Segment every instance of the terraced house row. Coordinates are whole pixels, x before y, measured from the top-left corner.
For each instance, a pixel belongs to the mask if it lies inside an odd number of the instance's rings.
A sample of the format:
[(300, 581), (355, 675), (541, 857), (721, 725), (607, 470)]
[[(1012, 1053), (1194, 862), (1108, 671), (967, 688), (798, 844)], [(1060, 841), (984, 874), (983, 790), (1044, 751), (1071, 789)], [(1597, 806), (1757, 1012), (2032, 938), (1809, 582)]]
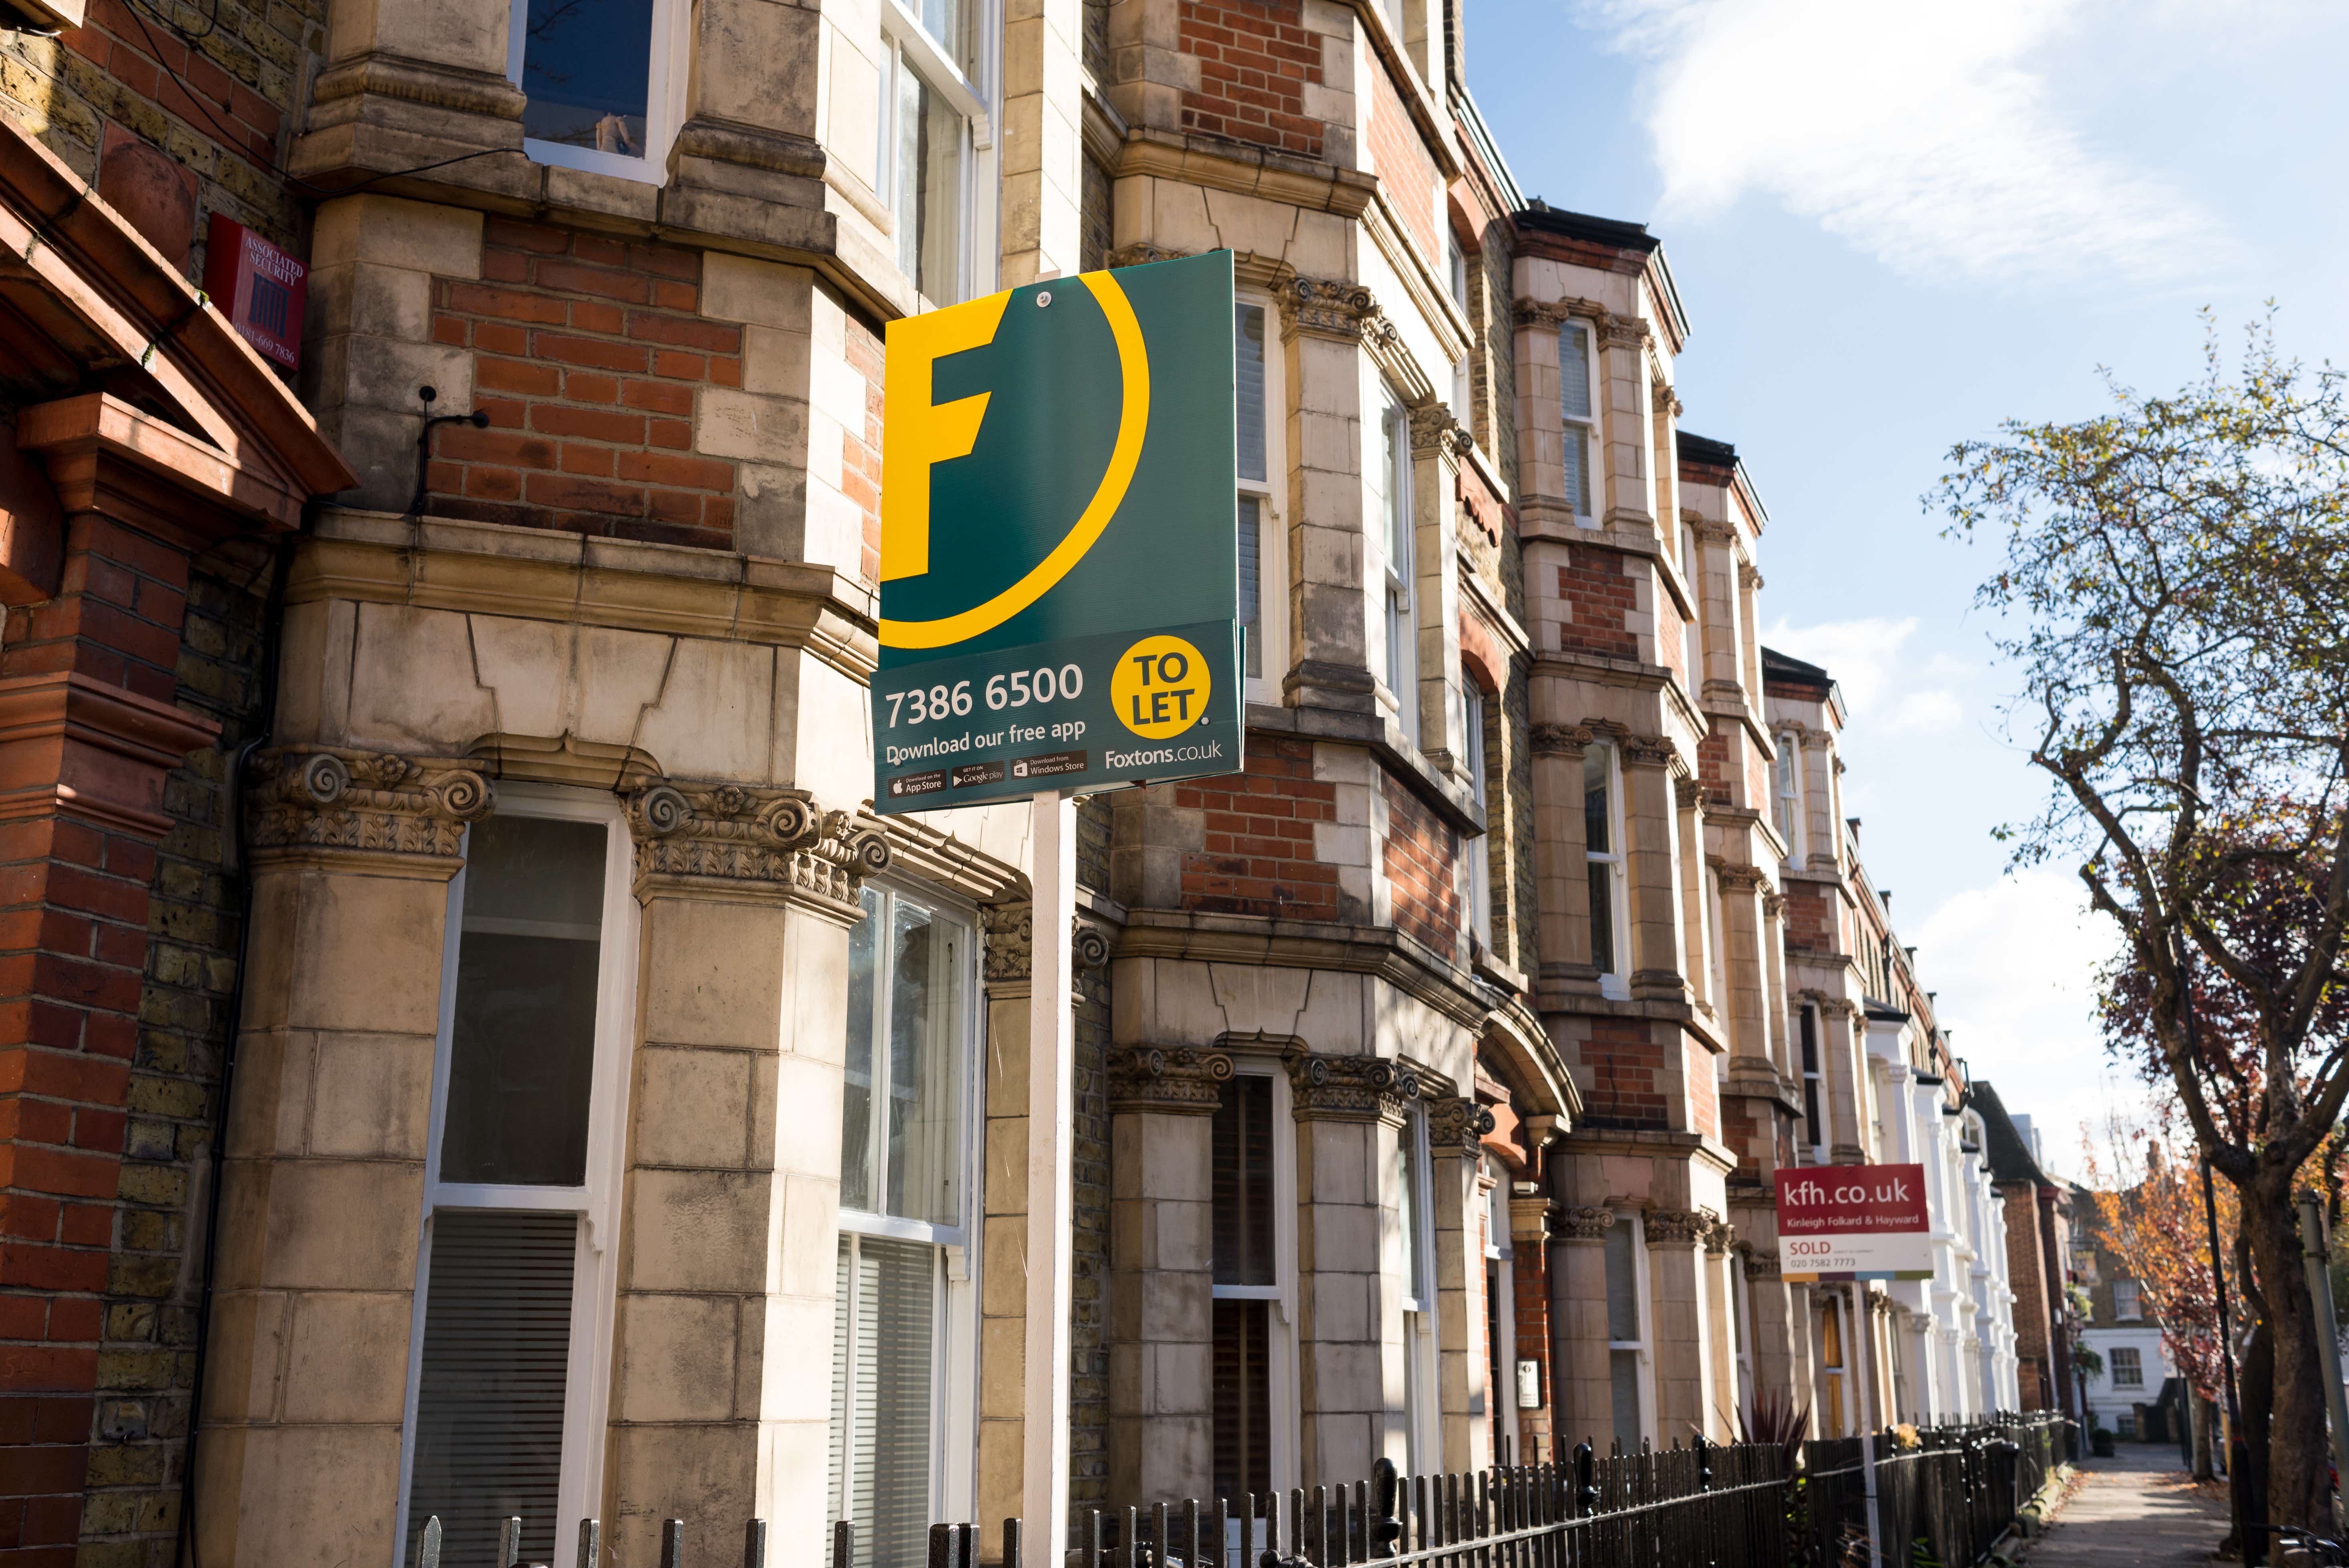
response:
[[(1833, 678), (1758, 644), (1766, 508), (1733, 445), (1682, 428), (1686, 312), (1657, 235), (1522, 192), (1468, 94), (1462, 7), (1419, 0), (9, 0), (0, 46), (0, 1559), (15, 1566), (406, 1564), (435, 1516), (451, 1563), (482, 1562), (516, 1515), (524, 1561), (556, 1562), (591, 1515), (614, 1562), (651, 1563), (670, 1517), (699, 1563), (767, 1519), (772, 1562), (814, 1565), (847, 1519), (861, 1564), (921, 1562), (928, 1523), (1020, 1512), (1032, 1384), (1024, 1362), (1031, 865), (1026, 808), (871, 812), (885, 325), (898, 316), (1080, 271), (1228, 249), (1238, 278), (1237, 524), (1247, 634), (1246, 772), (1081, 802), (1069, 1492), (1074, 1509), (1358, 1480), (1381, 1456), (1422, 1471), (1733, 1430), (1758, 1395), (1792, 1392), (1821, 1431), (2018, 1403), (2006, 1234), (1964, 1077), (1843, 818)], [(1934, 1171), (1936, 1278), (1856, 1291), (1779, 1275), (1769, 1180), (1784, 1165), (1900, 1160)]]

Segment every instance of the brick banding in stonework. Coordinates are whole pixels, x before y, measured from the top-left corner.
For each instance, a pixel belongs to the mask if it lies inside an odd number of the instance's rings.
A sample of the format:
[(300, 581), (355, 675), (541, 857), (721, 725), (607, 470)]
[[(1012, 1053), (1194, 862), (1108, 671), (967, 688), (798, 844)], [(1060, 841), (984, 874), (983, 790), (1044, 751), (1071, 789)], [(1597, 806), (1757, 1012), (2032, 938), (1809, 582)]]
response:
[(1639, 639), (1628, 625), (1627, 617), (1638, 611), (1635, 580), (1624, 571), (1623, 559), (1618, 552), (1580, 544), (1569, 546), (1568, 565), (1558, 568), (1558, 593), (1571, 614), (1571, 620), (1560, 627), (1561, 648), (1625, 659), (1639, 658)]
[(1204, 811), (1204, 848), (1185, 853), (1182, 872), (1183, 907), (1187, 910), (1335, 922), (1339, 913), (1339, 868), (1316, 861), (1313, 823), (1336, 820), (1336, 785), (1314, 779), (1310, 741), (1250, 737), (1245, 773), (1176, 788), (1176, 808)]
[(435, 341), (473, 350), (477, 410), (489, 418), (489, 428), (451, 427), (440, 433), (426, 480), (431, 511), (443, 515), (722, 550), (732, 545), (736, 464), (692, 452), (698, 395), (702, 387), (740, 387), (742, 328), (698, 316), (700, 254), (682, 248), (605, 238), (492, 217), (484, 225), (482, 281), (435, 280)]
[(1303, 88), (1323, 85), (1321, 39), (1303, 26), (1303, 0), (1184, 0), (1179, 11), (1180, 50), (1199, 59), (1200, 87), (1183, 93), (1182, 115), (1184, 129), (1227, 138), (1315, 159), (1322, 158), (1324, 122), (1307, 112)]

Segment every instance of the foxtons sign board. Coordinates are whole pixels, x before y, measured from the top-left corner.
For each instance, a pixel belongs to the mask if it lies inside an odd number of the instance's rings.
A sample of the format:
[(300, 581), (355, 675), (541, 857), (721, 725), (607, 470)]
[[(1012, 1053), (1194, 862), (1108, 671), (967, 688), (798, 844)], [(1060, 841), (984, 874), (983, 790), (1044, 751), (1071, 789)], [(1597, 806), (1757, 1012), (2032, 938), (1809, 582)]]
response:
[(885, 341), (879, 668), (872, 686), (876, 810), (886, 813), (1237, 771), (1242, 766), (1242, 653), (1237, 587), (1232, 266), (1229, 252), (1053, 280), (889, 324)]
[(1776, 1171), (1777, 1226), (1782, 1275), (1789, 1280), (1827, 1282), (1930, 1278), (1932, 1274), (1923, 1166), (1917, 1164), (1817, 1166)]

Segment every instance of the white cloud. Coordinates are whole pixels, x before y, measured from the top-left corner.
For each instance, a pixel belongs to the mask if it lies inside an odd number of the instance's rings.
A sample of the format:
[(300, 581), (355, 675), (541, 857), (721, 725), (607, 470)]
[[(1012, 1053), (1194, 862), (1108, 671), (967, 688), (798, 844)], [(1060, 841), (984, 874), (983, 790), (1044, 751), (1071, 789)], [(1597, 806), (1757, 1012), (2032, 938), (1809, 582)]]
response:
[[(1665, 180), (1665, 215), (1714, 213), (1750, 192), (1766, 195), (1909, 276), (2017, 283), (2054, 276), (2141, 283), (2200, 281), (2231, 263), (2238, 248), (2215, 220), (2168, 182), (2106, 154), (2066, 114), (2054, 56), (2093, 0), (1914, 0), (1861, 7), (1841, 0), (1582, 0), (1581, 15), (1620, 49), (1648, 59), (1648, 126)], [(2173, 57), (2201, 29), (2179, 23)]]
[(2143, 1089), (2106, 1057), (2095, 1017), (2095, 972), (2112, 954), (2115, 939), (2108, 922), (2087, 909), (2077, 880), (2064, 872), (2040, 868), (2010, 873), (1987, 886), (1965, 890), (1948, 898), (1914, 929), (1920, 970), (1938, 992), (1935, 1012), (1973, 1074), (1992, 1083), (2009, 1111), (2032, 1116), (2042, 1133), (2050, 1160), (2065, 1170), (2078, 1170), (2082, 1124), (2103, 1128), (2107, 1103), (2133, 1109), (2144, 1100)]
[(1892, 712), (1886, 726), (1888, 733), (1910, 737), (1947, 736), (1956, 730), (1964, 719), (1964, 707), (1956, 693), (1944, 689), (1929, 689), (1911, 692), (1903, 696)]
[(1904, 645), (1919, 629), (1917, 617), (1892, 618), (1874, 617), (1795, 626), (1782, 617), (1764, 629), (1760, 639), (1765, 645), (1798, 659), (1825, 667), (1839, 685), (1849, 712), (1873, 709), (1893, 686)]

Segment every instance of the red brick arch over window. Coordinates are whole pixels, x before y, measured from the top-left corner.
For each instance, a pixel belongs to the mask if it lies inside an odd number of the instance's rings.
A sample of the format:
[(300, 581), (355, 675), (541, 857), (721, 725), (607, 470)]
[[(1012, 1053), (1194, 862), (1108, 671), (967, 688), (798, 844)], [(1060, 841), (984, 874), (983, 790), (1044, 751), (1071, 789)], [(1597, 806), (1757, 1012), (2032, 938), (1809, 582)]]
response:
[(1462, 665), (1484, 694), (1494, 695), (1503, 688), (1507, 662), (1499, 640), (1480, 617), (1464, 608), (1460, 620), (1460, 643)]

